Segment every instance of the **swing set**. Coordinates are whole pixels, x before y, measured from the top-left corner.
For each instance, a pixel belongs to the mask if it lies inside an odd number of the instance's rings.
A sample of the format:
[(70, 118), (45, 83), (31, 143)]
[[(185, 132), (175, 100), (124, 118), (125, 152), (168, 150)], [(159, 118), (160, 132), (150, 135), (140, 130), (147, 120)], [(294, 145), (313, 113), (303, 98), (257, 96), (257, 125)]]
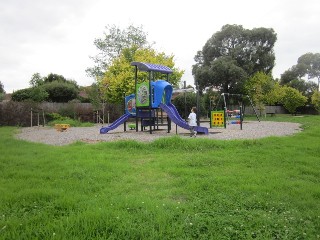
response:
[[(240, 94), (222, 93), (219, 98), (218, 102), (214, 111), (211, 111), (210, 118), (210, 128), (215, 127), (222, 127), (226, 128), (226, 125), (233, 124), (239, 124), (240, 126), (241, 131), (242, 129), (242, 125), (244, 117), (244, 108), (245, 110), (244, 100), (248, 100), (256, 116), (258, 121), (260, 122), (260, 120), (256, 111), (253, 105), (251, 98), (247, 95)], [(233, 104), (233, 109), (230, 108), (232, 108), (230, 102)], [(235, 106), (240, 107), (237, 109), (235, 109)], [(231, 100), (236, 100), (236, 102), (235, 102)], [(223, 100), (223, 104), (222, 106), (222, 102)]]

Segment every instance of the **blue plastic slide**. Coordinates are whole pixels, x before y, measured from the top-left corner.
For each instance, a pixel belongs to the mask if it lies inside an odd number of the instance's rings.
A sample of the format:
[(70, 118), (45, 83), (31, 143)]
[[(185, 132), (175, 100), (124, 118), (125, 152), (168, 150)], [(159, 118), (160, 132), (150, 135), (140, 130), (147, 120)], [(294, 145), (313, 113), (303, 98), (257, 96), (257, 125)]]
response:
[(133, 115), (127, 113), (123, 115), (115, 121), (110, 125), (107, 127), (102, 127), (100, 130), (100, 134), (104, 134), (111, 130), (115, 129), (116, 128), (123, 123), (130, 117)]
[[(164, 110), (168, 115), (171, 120), (176, 124), (181, 127), (185, 129), (190, 129), (190, 127), (186, 121), (182, 119), (178, 112), (176, 108), (173, 104), (169, 103), (170, 104), (165, 104), (161, 103), (160, 106), (160, 108)], [(198, 133), (201, 133), (208, 134), (208, 128), (204, 127), (196, 126), (195, 129)]]

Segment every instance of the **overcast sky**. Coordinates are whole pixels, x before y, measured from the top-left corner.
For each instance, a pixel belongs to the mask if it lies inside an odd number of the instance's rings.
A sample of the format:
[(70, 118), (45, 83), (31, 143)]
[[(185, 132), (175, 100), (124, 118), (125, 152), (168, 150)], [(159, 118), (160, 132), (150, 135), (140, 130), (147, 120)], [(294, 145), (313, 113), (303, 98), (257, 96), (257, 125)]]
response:
[(169, 55), (174, 54), (177, 68), (185, 71), (183, 78), (189, 84), (194, 84), (191, 70), (196, 52), (201, 49), (209, 38), (226, 24), (236, 24), (248, 29), (259, 27), (273, 28), (277, 34), (277, 41), (275, 45), (276, 65), (273, 72), (274, 77), (278, 77), (286, 70), (296, 64), (299, 57), (307, 52), (320, 53), (320, 0), (270, 0), (266, 1), (254, 0), (230, 0), (226, 1), (200, 0), (195, 1), (189, 0), (180, 1), (166, 0), (157, 1), (143, 0), (124, 0), (120, 1), (98, 0), (0, 0), (0, 79), (7, 93), (20, 89), (29, 87), (29, 82), (33, 74), (38, 72), (43, 76), (53, 73), (62, 75), (68, 79), (76, 80), (80, 86), (90, 85), (95, 81), (86, 76), (85, 69), (93, 66), (93, 61), (88, 57), (96, 55), (97, 51), (93, 43), (94, 39), (102, 37), (105, 27), (113, 24), (123, 29), (130, 25), (141, 26), (148, 35), (148, 42), (155, 42), (154, 48)]

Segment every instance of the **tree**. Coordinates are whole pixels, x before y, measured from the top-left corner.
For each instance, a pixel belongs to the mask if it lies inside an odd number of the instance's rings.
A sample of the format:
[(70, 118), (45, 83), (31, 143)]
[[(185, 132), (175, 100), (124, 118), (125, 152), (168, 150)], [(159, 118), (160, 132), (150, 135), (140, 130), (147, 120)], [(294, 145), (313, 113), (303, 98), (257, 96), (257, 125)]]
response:
[(250, 97), (255, 105), (260, 109), (264, 109), (266, 103), (272, 104), (276, 99), (272, 97), (272, 98), (269, 97), (271, 92), (274, 88), (275, 82), (272, 78), (270, 74), (267, 74), (262, 72), (258, 72), (255, 74), (247, 80), (244, 86), (244, 90), (246, 94)]
[(52, 81), (47, 83), (43, 85), (43, 87), (48, 94), (48, 100), (54, 102), (67, 102), (77, 98), (79, 90), (78, 89), (73, 83), (67, 82)]
[(318, 84), (318, 89), (319, 91), (320, 75), (320, 53), (306, 53), (298, 58), (297, 64), (293, 66), (289, 69), (284, 72), (281, 76), (281, 83), (284, 84), (288, 84), (293, 81), (298, 79), (299, 80), (306, 76), (309, 78), (307, 79), (312, 79), (317, 78)]
[(284, 72), (280, 77), (280, 81), (281, 85), (285, 85), (290, 83), (292, 80), (299, 79), (299, 73), (297, 71), (296, 67), (294, 66)]
[(291, 114), (295, 113), (296, 109), (299, 107), (304, 106), (307, 101), (307, 98), (301, 94), (298, 90), (291, 87), (285, 86), (283, 86), (282, 89), (282, 94), (280, 98), (280, 100), (283, 105)]
[[(119, 102), (123, 101), (123, 96), (124, 94), (128, 95), (135, 92), (134, 86), (135, 88), (134, 73), (133, 68), (131, 65), (131, 61), (153, 63), (168, 66), (173, 70), (173, 74), (170, 75), (170, 82), (173, 86), (177, 86), (184, 72), (174, 66), (175, 64), (173, 60), (174, 56), (166, 56), (163, 52), (159, 53), (154, 50), (150, 48), (146, 48), (142, 49), (135, 46), (131, 47), (132, 48), (123, 49), (119, 57), (115, 58), (109, 67), (103, 78), (99, 82), (100, 87), (101, 91), (105, 96), (108, 101), (113, 102)], [(140, 82), (148, 80), (148, 74), (145, 72), (139, 72), (138, 79)], [(161, 74), (154, 74), (155, 81), (157, 79), (161, 79)]]
[[(190, 109), (195, 106), (197, 106), (196, 95), (196, 93), (185, 93), (185, 96), (184, 94), (180, 94), (174, 98), (172, 102), (176, 107), (179, 113), (183, 119), (187, 119), (189, 112), (190, 114)], [(186, 108), (186, 113), (185, 111)]]
[(15, 101), (21, 101), (30, 100), (38, 102), (46, 101), (59, 102), (67, 102), (74, 99), (78, 97), (79, 87), (75, 81), (66, 79), (64, 76), (57, 74), (50, 73), (47, 77), (41, 77), (40, 73), (34, 73), (29, 83), (32, 87), (24, 89), (19, 90), (12, 94), (12, 99)]
[(100, 88), (99, 90), (99, 85), (96, 83), (91, 84), (93, 85), (83, 88), (83, 91), (87, 94), (89, 102), (91, 103), (95, 111), (96, 110), (101, 109), (101, 101), (102, 103)]
[(312, 100), (312, 104), (313, 104), (315, 108), (318, 112), (320, 115), (320, 91), (314, 91), (314, 92), (311, 98)]
[[(251, 76), (255, 73), (260, 71), (267, 74), (271, 72), (274, 66), (275, 58), (273, 48), (277, 38), (273, 29), (261, 28), (257, 28), (250, 30), (245, 29), (240, 25), (224, 25), (220, 31), (216, 33), (207, 41), (202, 50), (198, 52), (195, 58), (196, 63), (193, 67), (193, 73), (195, 80), (199, 85), (200, 89), (211, 86), (224, 91), (241, 91), (240, 86), (243, 85), (243, 81), (247, 78), (244, 75)], [(232, 85), (240, 87), (235, 88), (226, 87), (228, 84), (224, 82), (229, 82), (232, 78)], [(224, 69), (230, 69), (226, 72), (218, 70), (224, 70), (222, 65), (228, 65), (224, 67)], [(222, 90), (220, 86), (224, 86)], [(218, 69), (216, 65), (220, 66)], [(218, 64), (215, 62), (220, 61)]]
[(305, 81), (304, 79), (295, 79), (286, 85), (296, 89), (300, 92), (306, 97), (307, 97), (309, 102), (311, 101), (311, 97), (315, 89), (317, 89), (317, 84), (313, 82), (309, 81)]
[(1, 81), (0, 82), (0, 101), (2, 101), (4, 99), (5, 93), (4, 87)]
[(41, 102), (46, 101), (49, 95), (47, 91), (41, 86), (37, 87), (35, 87), (31, 88), (30, 97), (30, 99), (36, 102)]
[(0, 93), (5, 93), (4, 86), (0, 80)]
[(265, 104), (269, 105), (280, 104), (281, 104), (283, 93), (283, 86), (280, 85), (279, 82), (275, 81), (274, 80), (274, 84), (270, 92), (267, 93), (265, 97)]
[(39, 86), (43, 84), (44, 83), (44, 79), (41, 77), (40, 73), (34, 73), (32, 76), (31, 81), (30, 79), (29, 84), (33, 87)]
[(123, 30), (118, 27), (114, 25), (108, 25), (105, 27), (106, 31), (102, 38), (98, 38), (94, 40), (94, 44), (99, 51), (97, 55), (90, 58), (94, 60), (95, 66), (90, 68), (86, 68), (86, 72), (89, 76), (97, 78), (102, 77), (109, 66), (113, 61), (113, 60), (119, 56), (123, 49), (132, 47), (133, 46), (137, 46), (138, 48), (142, 48), (151, 47), (147, 40), (147, 33), (144, 32), (142, 26), (138, 27), (131, 25)]
[(57, 74), (50, 73), (47, 77), (44, 77), (44, 83), (48, 83), (56, 81), (62, 82), (66, 82), (67, 80), (64, 76)]
[[(247, 77), (246, 73), (241, 67), (237, 66), (236, 60), (235, 60), (228, 56), (224, 56), (219, 58), (211, 64), (210, 70), (211, 78), (211, 83), (217, 88), (221, 90), (226, 93), (233, 92), (240, 92), (242, 89), (242, 84)], [(225, 79), (222, 82), (221, 79)]]
[(319, 88), (320, 82), (320, 53), (314, 53), (316, 54), (311, 53), (307, 53), (298, 58), (298, 68), (300, 65), (300, 68), (304, 69), (306, 74), (308, 75), (308, 79), (310, 79), (317, 78), (318, 84), (318, 90), (320, 90)]
[(25, 101), (29, 100), (37, 102), (41, 102), (47, 100), (48, 96), (48, 94), (43, 87), (39, 86), (40, 87), (34, 87), (23, 89), (18, 90), (13, 93), (11, 97), (13, 101), (19, 101), (17, 102)]

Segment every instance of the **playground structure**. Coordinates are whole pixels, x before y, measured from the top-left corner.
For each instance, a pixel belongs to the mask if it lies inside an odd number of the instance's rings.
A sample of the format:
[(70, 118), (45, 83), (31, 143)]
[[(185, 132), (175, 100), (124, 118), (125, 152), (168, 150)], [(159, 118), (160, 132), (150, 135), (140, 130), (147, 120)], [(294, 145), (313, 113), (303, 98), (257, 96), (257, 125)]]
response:
[[(124, 129), (126, 132), (126, 121), (130, 118), (135, 118), (135, 129), (138, 133), (139, 125), (139, 119), (141, 124), (141, 131), (143, 131), (145, 127), (149, 127), (149, 131), (150, 133), (161, 125), (166, 125), (169, 133), (171, 129), (171, 121), (175, 123), (178, 126), (185, 129), (189, 129), (190, 127), (186, 121), (181, 117), (176, 108), (171, 102), (173, 88), (169, 82), (169, 76), (173, 71), (168, 67), (161, 65), (139, 62), (132, 62), (131, 65), (135, 67), (135, 93), (125, 97), (125, 113), (119, 118), (107, 127), (102, 127), (99, 133), (104, 134), (118, 127), (119, 125), (124, 124)], [(138, 82), (138, 71), (148, 72), (149, 77), (148, 81), (142, 82)], [(199, 133), (208, 134), (208, 128), (199, 126), (194, 129)], [(155, 73), (165, 74), (167, 80), (155, 80), (154, 77)], [(167, 124), (163, 124), (163, 118), (158, 116), (163, 114), (164, 111), (167, 115)], [(132, 123), (131, 125), (130, 129), (133, 129)]]
[[(226, 128), (227, 124), (238, 124), (240, 125), (240, 129), (242, 130), (244, 115), (244, 105), (243, 101), (245, 97), (249, 101), (252, 108), (256, 116), (258, 121), (260, 122), (260, 120), (251, 100), (249, 96), (247, 95), (238, 94), (222, 93), (220, 97), (218, 102), (216, 111), (211, 111), (210, 118), (210, 128), (215, 127), (222, 127)], [(233, 109), (235, 110), (228, 109), (227, 104), (227, 100), (226, 98), (231, 96), (233, 96), (237, 97), (239, 101), (238, 100), (239, 109)], [(223, 110), (217, 110), (219, 108), (220, 104), (221, 98), (223, 99)]]

